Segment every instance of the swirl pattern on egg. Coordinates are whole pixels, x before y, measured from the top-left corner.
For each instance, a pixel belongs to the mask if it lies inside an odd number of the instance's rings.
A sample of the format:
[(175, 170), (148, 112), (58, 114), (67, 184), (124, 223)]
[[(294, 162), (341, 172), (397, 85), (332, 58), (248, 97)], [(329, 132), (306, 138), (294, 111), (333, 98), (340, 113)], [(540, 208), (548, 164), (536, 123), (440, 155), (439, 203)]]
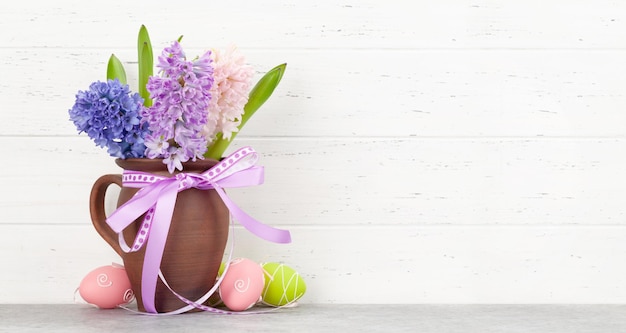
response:
[(243, 279), (236, 280), (234, 283), (234, 286), (235, 290), (241, 293), (244, 293), (249, 289), (250, 285), (250, 278), (248, 277), (245, 282)]
[(97, 282), (98, 286), (106, 288), (112, 286), (112, 282), (109, 278), (107, 274), (102, 273), (97, 276)]

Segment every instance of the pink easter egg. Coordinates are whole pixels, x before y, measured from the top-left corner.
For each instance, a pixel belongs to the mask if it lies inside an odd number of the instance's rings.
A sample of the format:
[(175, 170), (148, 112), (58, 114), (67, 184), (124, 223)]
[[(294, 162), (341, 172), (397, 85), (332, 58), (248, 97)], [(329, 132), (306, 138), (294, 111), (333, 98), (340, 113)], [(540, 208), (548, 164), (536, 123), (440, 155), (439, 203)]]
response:
[(264, 287), (265, 280), (263, 271), (260, 265), (246, 258), (238, 258), (231, 261), (230, 265), (219, 288), (220, 297), (226, 307), (233, 311), (243, 311), (248, 309), (258, 302)]
[(109, 309), (117, 307), (119, 305), (126, 304), (133, 300), (134, 296), (128, 276), (123, 266), (117, 265), (108, 265), (94, 269), (84, 277), (79, 286), (78, 290), (81, 297), (88, 303), (96, 306), (102, 309)]

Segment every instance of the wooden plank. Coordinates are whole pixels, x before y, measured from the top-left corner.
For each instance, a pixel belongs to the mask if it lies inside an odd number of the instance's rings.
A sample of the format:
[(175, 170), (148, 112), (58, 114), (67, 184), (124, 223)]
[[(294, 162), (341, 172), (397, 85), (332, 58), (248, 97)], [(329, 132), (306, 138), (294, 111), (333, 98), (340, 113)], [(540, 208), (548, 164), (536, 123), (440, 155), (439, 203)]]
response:
[(19, 1), (0, 10), (0, 28), (5, 45), (15, 47), (74, 47), (102, 47), (134, 45), (139, 26), (146, 23), (154, 40), (172, 40), (183, 34), (186, 40), (200, 46), (236, 43), (246, 47), (263, 48), (489, 48), (623, 48), (626, 40), (622, 32), (626, 29), (626, 12), (622, 3), (608, 0), (508, 1), (504, 3), (485, 0), (470, 2), (455, 0), (433, 1), (371, 0), (346, 3), (329, 0), (306, 3), (282, 0), (255, 2), (207, 2), (195, 3), (192, 11), (186, 6), (173, 6), (167, 1), (152, 1), (149, 6), (141, 3), (115, 0), (109, 1), (103, 6), (92, 6), (85, 2), (72, 0), (50, 2)]
[[(229, 190), (230, 196), (248, 213), (271, 225), (339, 225), (494, 224), (517, 225), (623, 224), (626, 213), (623, 199), (626, 195), (626, 178), (621, 176), (625, 167), (621, 152), (626, 150), (626, 140), (622, 139), (376, 139), (326, 139), (314, 138), (240, 139), (231, 148), (247, 145), (253, 146), (260, 154), (259, 164), (266, 167), (266, 182), (262, 186)], [(16, 139), (20, 144), (19, 156), (36, 157), (36, 163), (13, 161), (0, 178), (4, 188), (0, 205), (3, 217), (1, 223), (33, 224), (60, 223), (89, 224), (87, 201), (91, 185), (101, 174), (121, 172), (114, 160), (84, 137), (48, 137), (0, 138), (0, 155), (12, 156)], [(113, 209), (115, 196), (108, 205)]]
[[(430, 52), (372, 51), (277, 51), (242, 50), (258, 71), (265, 71), (282, 62), (288, 62), (287, 72), (275, 94), (242, 130), (242, 136), (352, 137), (371, 136), (418, 137), (489, 136), (624, 136), (626, 96), (622, 87), (626, 86), (626, 69), (622, 64), (626, 52), (590, 51), (434, 51)], [(73, 105), (76, 91), (87, 89), (91, 82), (105, 79), (106, 60), (112, 49), (71, 50), (63, 49), (0, 49), (0, 56), (11, 66), (4, 70), (5, 80), (0, 81), (0, 102), (4, 119), (0, 124), (1, 135), (75, 135), (76, 131), (69, 119), (67, 111)], [(132, 87), (136, 87), (136, 64), (126, 63)], [(117, 55), (128, 63), (135, 59), (135, 53), (127, 50)], [(198, 54), (201, 49), (192, 49), (190, 55)]]
[[(626, 229), (622, 226), (599, 226), (595, 227), (559, 226), (427, 226), (412, 225), (408, 226), (374, 226), (354, 228), (349, 226), (289, 226), (295, 242), (287, 245), (270, 244), (252, 236), (245, 230), (236, 228), (234, 257), (246, 257), (258, 262), (277, 261), (289, 265), (302, 274), (308, 287), (303, 303), (619, 303), (626, 302), (626, 291), (623, 287), (624, 273), (622, 259), (626, 253)], [(89, 271), (97, 267), (121, 261), (89, 225), (0, 225), (0, 265), (4, 268), (0, 280), (0, 303), (72, 303), (74, 290)]]

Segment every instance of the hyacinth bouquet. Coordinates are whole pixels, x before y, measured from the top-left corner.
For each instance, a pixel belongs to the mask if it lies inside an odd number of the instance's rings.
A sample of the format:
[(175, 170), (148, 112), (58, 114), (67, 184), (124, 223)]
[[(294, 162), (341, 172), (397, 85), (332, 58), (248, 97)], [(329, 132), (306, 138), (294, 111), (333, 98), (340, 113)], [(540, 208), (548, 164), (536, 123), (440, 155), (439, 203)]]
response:
[[(249, 119), (271, 95), (282, 78), (285, 63), (268, 71), (254, 86), (250, 83), (255, 73), (235, 47), (207, 51), (197, 56), (187, 57), (181, 44), (182, 37), (169, 43), (158, 56), (153, 54), (147, 29), (142, 25), (138, 38), (138, 86), (136, 92), (129, 87), (123, 63), (114, 54), (110, 57), (107, 68), (107, 80), (93, 82), (88, 89), (77, 93), (75, 103), (69, 111), (70, 118), (80, 133), (84, 132), (100, 147), (105, 148), (123, 170), (123, 174), (105, 174), (98, 178), (92, 187), (89, 202), (91, 220), (97, 232), (120, 256), (136, 298), (139, 312), (173, 314), (199, 310), (221, 313), (229, 312), (205, 306), (206, 301), (221, 287), (222, 278), (217, 280), (229, 234), (236, 220), (257, 237), (276, 243), (290, 243), (290, 232), (265, 225), (240, 209), (224, 190), (231, 188), (261, 185), (263, 181), (263, 167), (256, 165), (258, 156), (252, 147), (242, 147), (224, 157), (225, 150)], [(105, 209), (106, 188), (114, 184), (120, 187), (117, 209), (108, 215)], [(226, 261), (223, 275), (227, 274), (230, 260)], [(256, 302), (260, 296), (260, 292), (250, 298)]]
[(150, 39), (146, 28), (142, 25), (138, 38), (138, 92), (132, 92), (127, 82), (126, 73), (121, 62), (115, 55), (111, 55), (107, 69), (107, 82), (97, 81), (91, 84), (88, 90), (77, 92), (75, 104), (69, 111), (70, 118), (80, 133), (84, 132), (100, 147), (106, 148), (110, 155), (121, 159), (134, 158), (162, 159), (170, 173), (183, 169), (182, 163), (206, 158), (220, 159), (230, 143), (252, 115), (265, 103), (281, 80), (286, 64), (278, 65), (266, 73), (253, 88), (251, 83), (254, 73), (253, 68), (245, 63), (244, 57), (233, 47), (223, 50), (211, 50), (190, 60), (186, 55), (181, 44), (182, 36), (165, 48), (157, 58), (157, 75), (153, 75), (154, 59)]

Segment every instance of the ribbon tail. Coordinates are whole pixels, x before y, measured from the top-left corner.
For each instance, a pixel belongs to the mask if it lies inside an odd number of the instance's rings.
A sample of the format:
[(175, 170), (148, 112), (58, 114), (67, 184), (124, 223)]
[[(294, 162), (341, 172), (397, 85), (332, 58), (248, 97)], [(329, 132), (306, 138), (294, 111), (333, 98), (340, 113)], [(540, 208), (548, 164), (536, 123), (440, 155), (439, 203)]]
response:
[(291, 236), (288, 230), (279, 229), (271, 227), (260, 222), (250, 216), (238, 207), (234, 203), (226, 194), (222, 188), (216, 184), (212, 185), (225, 204), (234, 218), (248, 230), (262, 239), (276, 243), (291, 243)]
[(155, 305), (155, 297), (157, 282), (164, 250), (171, 222), (177, 195), (178, 182), (173, 182), (164, 188), (158, 201), (155, 209), (154, 220), (147, 243), (142, 272), (142, 280), (141, 291), (143, 304), (147, 312), (153, 313), (157, 313)]

